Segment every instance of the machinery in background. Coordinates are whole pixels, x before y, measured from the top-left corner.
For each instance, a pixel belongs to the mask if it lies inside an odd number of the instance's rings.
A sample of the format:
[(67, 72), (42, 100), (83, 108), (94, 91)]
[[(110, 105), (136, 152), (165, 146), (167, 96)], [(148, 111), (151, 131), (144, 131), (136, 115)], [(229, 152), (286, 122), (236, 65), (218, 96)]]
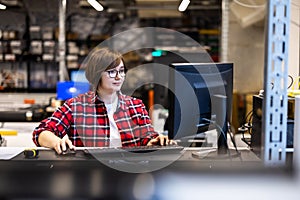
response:
[[(263, 144), (262, 143), (262, 139), (264, 136), (262, 132), (262, 123), (263, 115), (262, 117), (263, 109), (263, 99), (264, 99), (263, 95), (255, 95), (254, 94), (253, 99), (252, 121), (246, 122), (243, 126), (239, 128), (239, 132), (243, 134), (248, 131), (250, 133), (251, 137), (251, 138), (247, 140), (247, 139), (243, 137), (244, 141), (250, 146), (253, 151), (257, 156), (261, 157)], [(286, 137), (287, 135), (286, 142), (287, 140), (286, 148), (293, 148), (293, 144), (294, 124), (294, 98), (289, 98), (288, 101), (288, 105), (287, 126), (287, 132)], [(280, 135), (279, 140), (282, 140), (282, 137)], [(274, 138), (270, 138), (270, 140), (274, 140)]]
[(27, 103), (22, 104), (18, 104), (10, 103), (12, 104), (5, 103), (7, 104), (1, 104), (0, 107), (0, 122), (4, 123), (5, 122), (36, 122), (40, 121), (44, 118), (46, 117), (44, 110), (46, 108), (42, 105), (36, 104), (25, 104)]

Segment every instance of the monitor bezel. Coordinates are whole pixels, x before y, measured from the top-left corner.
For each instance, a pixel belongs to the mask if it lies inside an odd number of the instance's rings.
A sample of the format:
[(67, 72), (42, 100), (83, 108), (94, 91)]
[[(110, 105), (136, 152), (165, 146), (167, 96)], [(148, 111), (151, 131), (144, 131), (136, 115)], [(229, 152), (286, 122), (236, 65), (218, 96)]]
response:
[[(169, 73), (169, 90), (168, 94), (169, 104), (168, 108), (169, 110), (169, 115), (167, 124), (168, 134), (169, 139), (179, 139), (175, 137), (179, 134), (173, 129), (176, 129), (175, 124), (175, 120), (173, 116), (177, 114), (174, 110), (175, 108), (175, 103), (176, 99), (174, 94), (172, 90), (174, 89), (175, 80), (174, 76), (174, 72), (181, 72), (184, 67), (187, 68), (210, 68), (208, 69), (202, 70), (201, 74), (208, 74), (212, 75), (217, 73), (221, 79), (223, 83), (226, 82), (230, 82), (226, 84), (225, 93), (229, 97), (226, 103), (226, 117), (225, 121), (231, 123), (232, 107), (233, 85), (233, 62), (225, 62), (223, 63), (219, 62), (217, 63), (171, 63)], [(200, 134), (210, 129), (210, 123), (206, 123), (208, 124), (203, 126), (198, 127), (197, 134)], [(224, 80), (225, 76), (230, 76), (226, 78), (231, 80)], [(177, 127), (178, 129), (178, 124)], [(196, 69), (199, 72), (200, 72)]]

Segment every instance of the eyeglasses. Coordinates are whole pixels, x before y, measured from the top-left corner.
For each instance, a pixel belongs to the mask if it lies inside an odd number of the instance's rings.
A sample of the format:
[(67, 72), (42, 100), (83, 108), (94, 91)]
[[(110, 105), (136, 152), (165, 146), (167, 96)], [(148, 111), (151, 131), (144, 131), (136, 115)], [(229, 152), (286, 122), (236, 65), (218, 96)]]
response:
[(125, 69), (122, 69), (118, 70), (108, 70), (106, 71), (108, 74), (110, 78), (116, 78), (116, 77), (118, 74), (122, 77), (126, 76), (125, 75)]

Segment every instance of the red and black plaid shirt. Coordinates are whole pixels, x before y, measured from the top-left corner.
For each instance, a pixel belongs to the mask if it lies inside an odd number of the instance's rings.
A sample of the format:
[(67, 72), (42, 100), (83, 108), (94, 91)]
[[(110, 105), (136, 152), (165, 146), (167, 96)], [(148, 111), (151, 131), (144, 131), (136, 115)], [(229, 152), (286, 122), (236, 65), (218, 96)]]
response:
[[(33, 140), (36, 145), (39, 146), (38, 139), (40, 133), (46, 130), (51, 131), (61, 138), (67, 134), (72, 142), (74, 146), (105, 147), (109, 146), (110, 140), (110, 125), (105, 105), (94, 92), (91, 91), (68, 100), (52, 114), (52, 116), (42, 121), (38, 127), (36, 127), (33, 133)], [(145, 106), (141, 100), (121, 94), (119, 94), (119, 101), (117, 109), (114, 114), (114, 118), (119, 131), (122, 143), (122, 146), (138, 146), (145, 145), (152, 139), (159, 135), (154, 130)]]

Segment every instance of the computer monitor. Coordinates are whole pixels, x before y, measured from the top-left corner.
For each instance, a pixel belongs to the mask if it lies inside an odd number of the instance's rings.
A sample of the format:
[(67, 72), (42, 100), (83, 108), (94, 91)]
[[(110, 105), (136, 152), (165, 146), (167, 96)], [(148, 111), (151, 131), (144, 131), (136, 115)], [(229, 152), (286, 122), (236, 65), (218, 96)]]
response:
[(63, 101), (87, 92), (90, 90), (90, 84), (87, 82), (81, 82), (67, 81), (63, 81), (61, 82), (57, 82), (56, 89), (56, 98), (59, 100), (63, 100)]
[(87, 92), (90, 90), (91, 86), (87, 79), (86, 78), (84, 69), (69, 69), (69, 71), (70, 81), (65, 81), (57, 82), (56, 87), (56, 91), (57, 95), (56, 98), (60, 100), (66, 100), (68, 99)]
[(233, 63), (170, 63), (169, 84), (169, 115), (167, 123), (169, 139), (179, 139), (190, 136), (194, 137), (209, 130), (218, 127), (222, 128), (224, 135), (223, 140), (226, 140), (227, 126), (227, 122), (231, 120), (231, 116), (233, 85)]
[(69, 69), (69, 72), (70, 80), (74, 82), (88, 82), (88, 80), (86, 78), (85, 74), (85, 70), (83, 69)]

